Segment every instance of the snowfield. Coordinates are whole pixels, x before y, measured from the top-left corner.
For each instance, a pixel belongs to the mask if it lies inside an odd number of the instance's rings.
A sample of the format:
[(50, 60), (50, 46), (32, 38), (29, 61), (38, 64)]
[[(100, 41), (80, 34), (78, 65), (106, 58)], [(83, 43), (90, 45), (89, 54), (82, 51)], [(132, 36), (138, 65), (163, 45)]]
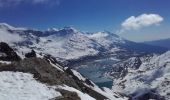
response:
[(65, 85), (66, 86), (58, 86), (57, 88), (66, 90), (72, 92), (76, 92), (80, 98), (82, 100), (96, 100), (96, 99), (92, 97), (85, 93), (83, 93), (76, 89)]
[(3, 71), (5, 72), (0, 72), (0, 100), (48, 100), (62, 95), (59, 92), (55, 91), (55, 88), (47, 86), (48, 85), (43, 84), (38, 82), (34, 79), (32, 74), (19, 72), (7, 72)]
[[(34, 79), (32, 74), (20, 72), (16, 72), (5, 71), (1, 72), (0, 73), (0, 100), (49, 100), (53, 98), (63, 96), (60, 94), (61, 93), (55, 90), (58, 89), (66, 90), (68, 91), (77, 93), (81, 100), (97, 100), (87, 94), (80, 91), (72, 87), (65, 85), (59, 86), (61, 85), (55, 86), (48, 86), (39, 82)], [(109, 100), (128, 100), (125, 98), (116, 98), (115, 95), (119, 96), (109, 89), (105, 88), (104, 91), (94, 84), (96, 86), (92, 87), (89, 87), (96, 91), (109, 98)], [(79, 78), (83, 80), (86, 79), (82, 76), (80, 76), (80, 74), (78, 72), (74, 71), (74, 74), (78, 75)]]
[(128, 95), (134, 94), (135, 96), (134, 98), (149, 92), (154, 90), (154, 91), (164, 97), (165, 97), (166, 100), (169, 100), (170, 98), (170, 60), (170, 51), (167, 52), (161, 55), (154, 55), (151, 57), (147, 58), (147, 60), (144, 60), (144, 58), (140, 58), (142, 62), (142, 64), (136, 70), (131, 68), (131, 64), (134, 65), (133, 62), (129, 62), (130, 66), (129, 64), (128, 69), (129, 67), (127, 75), (123, 78), (120, 78), (116, 80), (114, 80), (114, 84), (112, 88), (114, 91), (118, 91), (124, 93)]
[(34, 79), (32, 74), (19, 72), (9, 72), (3, 71), (5, 72), (0, 72), (0, 100), (48, 100), (56, 97), (63, 96), (60, 93), (55, 90), (56, 89), (61, 89), (66, 90), (72, 92), (76, 92), (81, 99), (82, 100), (97, 100), (87, 94), (83, 93), (80, 91), (76, 89), (65, 85), (63, 86), (48, 86), (44, 84), (38, 82)]

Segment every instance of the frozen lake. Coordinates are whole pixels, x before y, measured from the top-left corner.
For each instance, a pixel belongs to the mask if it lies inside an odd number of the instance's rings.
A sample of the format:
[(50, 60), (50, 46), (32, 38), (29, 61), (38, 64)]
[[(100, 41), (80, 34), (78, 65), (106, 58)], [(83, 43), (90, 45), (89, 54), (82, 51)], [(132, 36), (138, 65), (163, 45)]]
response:
[(111, 57), (112, 58), (107, 58), (103, 59), (95, 60), (79, 66), (77, 69), (78, 71), (86, 77), (87, 77), (94, 82), (100, 87), (106, 87), (110, 88), (112, 87), (112, 83), (113, 83), (111, 79), (108, 78), (103, 76), (104, 73), (111, 69), (113, 64), (117, 62), (118, 60)]

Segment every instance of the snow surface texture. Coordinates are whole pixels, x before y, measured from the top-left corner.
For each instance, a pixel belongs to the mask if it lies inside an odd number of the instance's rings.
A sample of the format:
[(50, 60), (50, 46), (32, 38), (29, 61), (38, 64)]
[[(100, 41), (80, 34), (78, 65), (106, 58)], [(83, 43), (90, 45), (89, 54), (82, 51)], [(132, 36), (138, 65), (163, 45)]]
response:
[(83, 93), (76, 89), (68, 86), (59, 86), (56, 88), (62, 89), (73, 92), (76, 92), (80, 98), (82, 100), (96, 100), (96, 99), (92, 97), (85, 93)]
[(34, 79), (32, 74), (25, 73), (19, 72), (7, 72), (3, 71), (5, 72), (0, 72), (0, 100), (48, 100), (57, 97), (61, 96), (61, 94), (54, 89), (58, 88), (56, 89), (61, 89), (66, 90), (72, 92), (76, 92), (81, 99), (82, 100), (95, 100), (95, 99), (87, 94), (83, 93), (80, 91), (76, 89), (65, 85), (63, 86), (47, 86), (43, 84), (38, 82)]
[(80, 80), (85, 81), (87, 79), (83, 77), (80, 73), (75, 70), (71, 69), (71, 70), (76, 77)]
[(0, 72), (0, 100), (48, 100), (62, 95), (58, 92), (57, 93), (53, 87), (51, 87), (47, 86), (38, 82), (34, 79), (32, 74), (25, 73), (19, 72)]
[(139, 96), (150, 91), (151, 90), (156, 90), (156, 93), (160, 94), (160, 95), (165, 97), (168, 100), (170, 99), (170, 62), (170, 51), (167, 52), (163, 54), (158, 56), (154, 55), (155, 56), (145, 59), (141, 58), (142, 62), (142, 63), (138, 69), (137, 70), (133, 70), (131, 69), (127, 75), (122, 79), (114, 80), (113, 90), (125, 93), (126, 94), (136, 94), (136, 96)]
[(92, 82), (94, 86), (90, 86), (86, 84), (84, 84), (93, 90), (99, 93), (108, 98), (108, 100), (127, 100), (129, 99), (125, 97), (121, 97), (119, 94), (115, 94), (117, 93), (112, 90), (108, 88), (104, 87), (103, 90), (99, 88), (99, 87)]
[[(104, 31), (106, 32), (99, 32), (89, 35), (86, 36), (89, 37), (89, 38), (94, 40), (101, 45), (106, 47), (108, 49), (113, 43), (116, 44), (121, 43), (125, 43), (125, 40), (122, 38), (112, 33), (108, 32)], [(113, 35), (110, 35), (111, 34)]]

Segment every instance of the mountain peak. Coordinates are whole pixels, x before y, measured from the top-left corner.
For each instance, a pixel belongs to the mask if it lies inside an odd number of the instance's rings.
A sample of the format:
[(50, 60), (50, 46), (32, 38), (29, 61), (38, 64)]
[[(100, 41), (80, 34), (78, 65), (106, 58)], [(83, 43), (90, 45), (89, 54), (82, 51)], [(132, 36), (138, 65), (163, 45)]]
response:
[(49, 35), (49, 32), (51, 34), (55, 34), (60, 36), (64, 36), (70, 34), (74, 34), (78, 32), (79, 31), (72, 27), (65, 27), (63, 28), (50, 28), (46, 31)]
[(64, 30), (76, 33), (77, 32), (79, 31), (73, 27), (67, 26), (62, 29), (60, 30)]
[(52, 32), (59, 31), (59, 29), (57, 28), (48, 28), (47, 31)]

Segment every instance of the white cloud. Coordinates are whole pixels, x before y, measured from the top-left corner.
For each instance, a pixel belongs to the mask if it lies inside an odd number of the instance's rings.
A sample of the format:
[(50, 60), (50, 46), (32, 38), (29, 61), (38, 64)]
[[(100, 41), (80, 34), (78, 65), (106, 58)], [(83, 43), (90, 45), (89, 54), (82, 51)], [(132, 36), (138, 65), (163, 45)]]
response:
[(61, 0), (0, 0), (0, 7), (8, 7), (15, 6), (19, 5), (23, 3), (36, 4), (52, 4), (59, 5), (60, 1)]
[(101, 32), (97, 32), (99, 33), (95, 33), (91, 35), (88, 35), (88, 37), (93, 38), (101, 38), (109, 36), (108, 35), (108, 34)]
[(161, 15), (155, 14), (144, 14), (137, 16), (138, 17), (132, 16), (130, 17), (125, 20), (121, 25), (122, 28), (121, 29), (119, 32), (121, 33), (126, 31), (129, 30), (136, 30), (140, 29), (144, 27), (147, 27), (153, 25), (158, 25), (164, 20), (163, 17), (159, 16)]
[(22, 37), (21, 37), (17, 34), (12, 34), (10, 33), (6, 30), (0, 29), (0, 42), (4, 42), (8, 43), (15, 42), (19, 42), (23, 40)]

